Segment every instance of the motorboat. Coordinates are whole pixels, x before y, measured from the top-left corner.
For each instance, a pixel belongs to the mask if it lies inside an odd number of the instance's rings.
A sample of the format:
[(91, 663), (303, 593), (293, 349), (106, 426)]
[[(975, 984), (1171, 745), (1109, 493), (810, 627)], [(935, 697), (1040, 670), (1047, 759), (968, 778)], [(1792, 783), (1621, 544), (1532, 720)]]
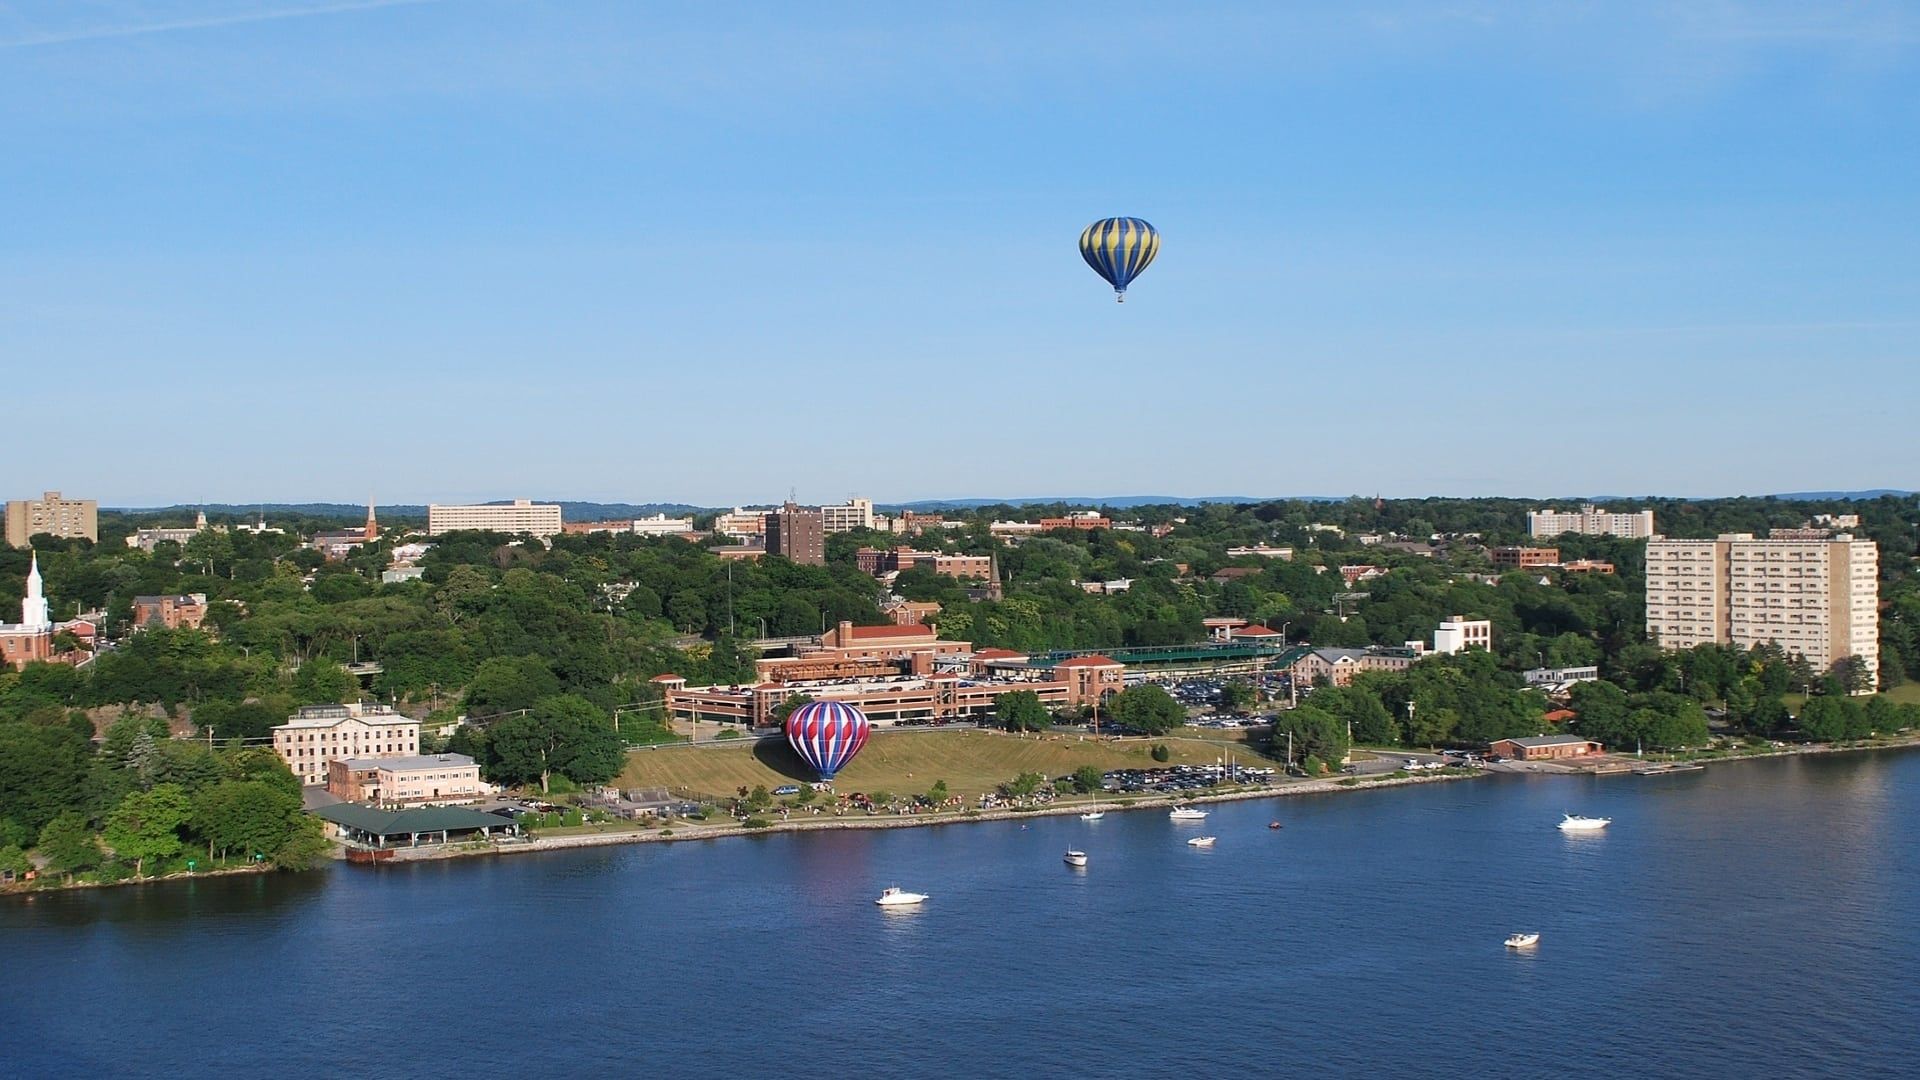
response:
[(1080, 819), (1084, 821), (1096, 821), (1102, 819), (1105, 815), (1105, 811), (1091, 811), (1080, 815)]
[(1606, 828), (1611, 822), (1610, 818), (1585, 817), (1569, 814), (1563, 814), (1563, 820), (1556, 826), (1561, 830), (1567, 832), (1585, 832), (1596, 831)]
[(928, 895), (904, 891), (896, 885), (885, 889), (880, 897), (875, 900), (876, 905), (887, 907), (909, 906), (921, 904), (929, 898)]
[(1278, 830), (1284, 827), (1282, 825), (1279, 821), (1275, 820), (1276, 821), (1270, 821), (1268, 828), (1271, 830)]
[(1179, 806), (1170, 811), (1169, 818), (1176, 821), (1196, 821), (1203, 820), (1209, 815), (1206, 811), (1190, 806)]
[(1088, 855), (1083, 851), (1068, 848), (1063, 857), (1066, 864), (1075, 867), (1085, 867), (1088, 863)]
[(1187, 842), (1188, 846), (1200, 848), (1210, 847), (1214, 845), (1216, 838), (1212, 836), (1192, 837)]
[(1528, 948), (1537, 944), (1540, 938), (1540, 934), (1535, 932), (1515, 933), (1506, 938), (1504, 943), (1507, 948), (1518, 949)]

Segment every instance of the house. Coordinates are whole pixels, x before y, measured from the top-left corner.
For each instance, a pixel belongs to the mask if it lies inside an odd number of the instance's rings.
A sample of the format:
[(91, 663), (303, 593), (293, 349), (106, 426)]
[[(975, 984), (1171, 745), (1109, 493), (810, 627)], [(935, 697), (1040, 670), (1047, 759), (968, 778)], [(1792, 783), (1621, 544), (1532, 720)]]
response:
[(1604, 753), (1603, 744), (1577, 736), (1559, 735), (1495, 740), (1491, 745), (1490, 752), (1495, 755), (1524, 761), (1551, 760), (1590, 756)]
[(1256, 576), (1263, 572), (1262, 568), (1229, 566), (1220, 568), (1210, 576), (1210, 580), (1217, 584), (1222, 584), (1242, 580)]
[(346, 802), (364, 802), (384, 805), (471, 802), (492, 793), (496, 789), (480, 779), (479, 767), (471, 757), (459, 754), (441, 754), (370, 758), (336, 758), (327, 762), (327, 793)]
[(1350, 588), (1359, 582), (1367, 580), (1384, 575), (1388, 571), (1384, 567), (1366, 564), (1340, 565), (1339, 570), (1346, 585)]

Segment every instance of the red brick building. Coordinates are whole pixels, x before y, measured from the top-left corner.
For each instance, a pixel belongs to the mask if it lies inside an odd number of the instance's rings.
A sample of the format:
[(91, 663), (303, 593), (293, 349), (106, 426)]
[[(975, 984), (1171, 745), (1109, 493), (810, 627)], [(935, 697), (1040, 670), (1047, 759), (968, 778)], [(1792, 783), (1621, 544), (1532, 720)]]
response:
[(133, 602), (133, 623), (136, 628), (163, 627), (167, 629), (200, 628), (207, 614), (208, 606), (205, 594), (184, 594), (186, 595), (136, 596)]
[(1560, 558), (1559, 548), (1545, 547), (1502, 546), (1494, 548), (1491, 553), (1493, 565), (1501, 567), (1522, 568), (1544, 567), (1558, 565)]

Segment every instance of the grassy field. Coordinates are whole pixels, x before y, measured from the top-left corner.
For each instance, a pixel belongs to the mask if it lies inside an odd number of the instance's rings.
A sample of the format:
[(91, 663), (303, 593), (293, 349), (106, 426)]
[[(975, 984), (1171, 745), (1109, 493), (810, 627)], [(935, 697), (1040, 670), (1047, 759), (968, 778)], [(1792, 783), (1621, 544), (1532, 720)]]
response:
[[(1880, 694), (1895, 704), (1911, 704), (1920, 703), (1920, 683), (1906, 682)], [(1787, 693), (1782, 699), (1790, 711), (1797, 715), (1805, 704), (1806, 695), (1795, 693)]]
[[(1070, 734), (1023, 738), (993, 731), (965, 730), (877, 732), (854, 761), (841, 771), (835, 785), (838, 791), (920, 793), (942, 779), (953, 793), (970, 799), (1025, 771), (1056, 778), (1089, 763), (1104, 770), (1155, 766), (1149, 751), (1156, 740), (1097, 741)], [(675, 791), (727, 797), (739, 788), (799, 783), (815, 779), (783, 740), (773, 739), (750, 745), (665, 746), (631, 753), (618, 783), (623, 787), (669, 787)], [(1209, 731), (1204, 739), (1191, 731), (1160, 740), (1171, 750), (1171, 764), (1212, 764), (1230, 746), (1243, 764), (1268, 763), (1245, 743), (1242, 731)]]

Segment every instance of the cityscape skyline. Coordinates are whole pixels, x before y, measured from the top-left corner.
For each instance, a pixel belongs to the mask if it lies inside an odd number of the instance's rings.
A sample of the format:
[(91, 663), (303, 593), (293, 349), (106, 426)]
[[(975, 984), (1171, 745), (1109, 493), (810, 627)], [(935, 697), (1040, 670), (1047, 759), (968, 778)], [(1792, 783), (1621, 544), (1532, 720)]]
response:
[[(875, 20), (857, 5), (763, 6), (736, 16), (618, 4), (200, 2), (69, 6), (1, 15), (1, 195), (17, 212), (0, 248), (0, 338), (15, 416), (96, 418), (132, 440), (132, 417), (167, 415), (159, 452), (76, 454), (26, 485), (88, 492), (110, 506), (250, 499), (278, 491), (391, 492), (422, 501), (512, 497), (614, 498), (639, 489), (701, 506), (798, 487), (816, 497), (976, 498), (980, 491), (1351, 491), (1395, 497), (1576, 491), (1736, 493), (1903, 485), (1914, 444), (1891, 404), (1920, 391), (1913, 353), (1920, 156), (1909, 138), (1920, 16), (1891, 5), (1812, 11), (1788, 4), (1494, 8), (1375, 3), (1332, 11), (1234, 3), (1181, 19), (1126, 3), (1099, 8), (1101, 50), (1086, 50), (1087, 15), (1001, 4)], [(1120, 213), (1151, 220), (1165, 244), (1120, 307), (1073, 245), (1088, 221)]]

